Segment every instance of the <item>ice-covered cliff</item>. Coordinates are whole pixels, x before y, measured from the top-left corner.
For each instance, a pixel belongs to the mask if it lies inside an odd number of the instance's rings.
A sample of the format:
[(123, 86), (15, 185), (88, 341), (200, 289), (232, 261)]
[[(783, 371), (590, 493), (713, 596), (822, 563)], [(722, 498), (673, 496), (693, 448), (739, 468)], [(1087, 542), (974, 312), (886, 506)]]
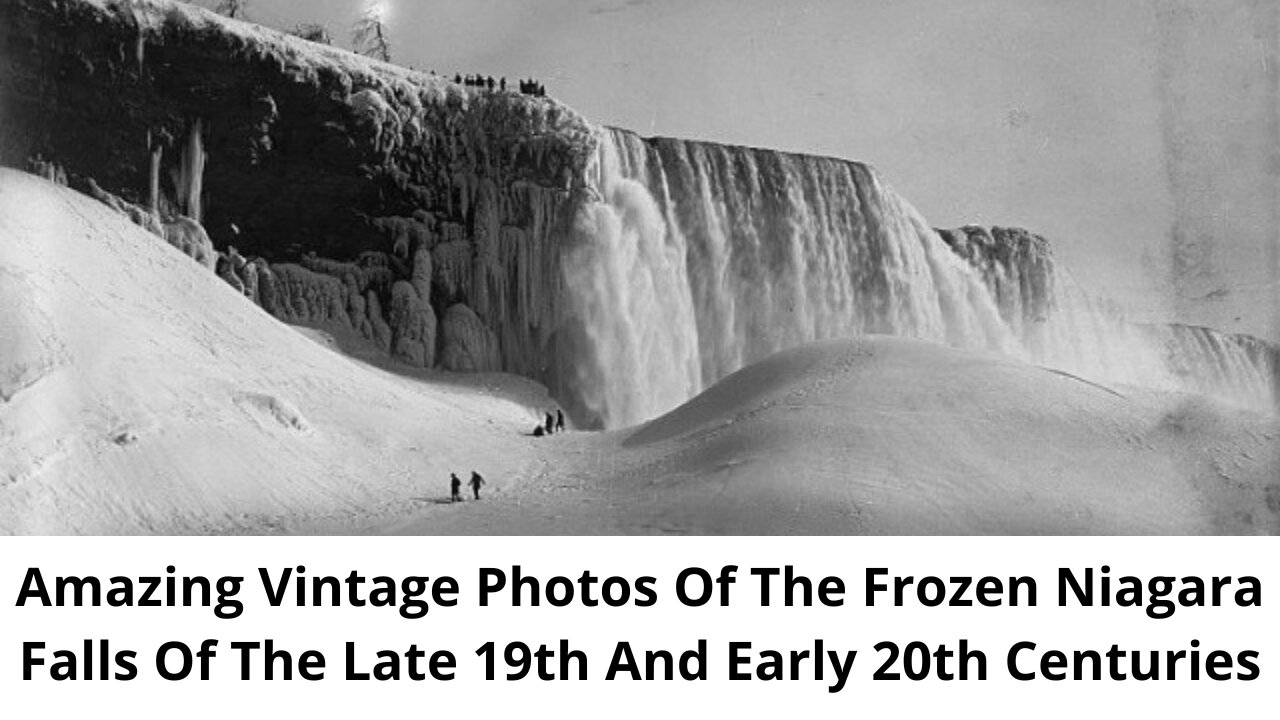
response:
[(0, 15), (0, 163), (25, 168), (35, 163), (156, 227), (183, 217), (202, 223), (219, 254), (218, 272), (277, 316), (292, 322), (342, 324), (364, 334), (407, 363), (479, 370), (503, 369), (551, 380), (552, 329), (560, 276), (557, 237), (596, 139), (581, 116), (550, 99), (464, 87), (433, 75), (406, 70), (166, 0), (5, 0)]
[(506, 370), (543, 380), (580, 421), (621, 427), (669, 410), (731, 372), (780, 350), (817, 340), (880, 332), (996, 351), (1095, 379), (1207, 392), (1256, 405), (1270, 404), (1279, 363), (1275, 348), (1250, 338), (1190, 327), (1133, 325), (1091, 297), (1054, 263), (1049, 242), (1025, 231), (1001, 228), (936, 231), (871, 169), (850, 161), (671, 139), (644, 139), (628, 131), (599, 128), (552, 99), (467, 87), (165, 0), (5, 0), (0, 12), (0, 164), (32, 168), (93, 195), (199, 260), (264, 309), (287, 322), (349, 329), (406, 364), (466, 371)]

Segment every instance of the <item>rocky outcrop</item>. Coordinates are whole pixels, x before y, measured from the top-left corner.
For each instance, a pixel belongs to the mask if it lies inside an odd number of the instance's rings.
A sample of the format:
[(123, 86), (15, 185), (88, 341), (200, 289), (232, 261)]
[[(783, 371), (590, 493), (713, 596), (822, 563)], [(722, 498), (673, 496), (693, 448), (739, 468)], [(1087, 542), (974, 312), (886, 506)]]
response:
[(950, 248), (979, 272), (994, 296), (1003, 318), (1013, 326), (1042, 321), (1052, 312), (1056, 272), (1051, 245), (1046, 238), (1021, 228), (994, 227), (988, 228), (972, 225), (956, 229), (938, 229), (938, 233)]
[[(24, 167), (37, 160), (57, 169), (73, 187), (91, 191), (143, 224), (162, 218), (187, 218), (157, 232), (214, 268), (218, 249), (227, 260), (218, 273), (270, 312), (288, 321), (344, 324), (360, 331), (406, 362), (426, 366), (444, 355), (443, 335), (433, 329), (438, 311), (462, 302), (473, 311), (465, 326), (491, 334), (495, 348), (466, 346), (456, 364), (520, 372), (553, 384), (559, 252), (595, 141), (592, 129), (579, 115), (550, 99), (463, 86), (165, 0), (6, 0), (0, 10), (0, 164)], [(207, 247), (191, 223), (202, 225), (212, 245)], [(232, 262), (226, 249), (234, 245), (245, 262)]]

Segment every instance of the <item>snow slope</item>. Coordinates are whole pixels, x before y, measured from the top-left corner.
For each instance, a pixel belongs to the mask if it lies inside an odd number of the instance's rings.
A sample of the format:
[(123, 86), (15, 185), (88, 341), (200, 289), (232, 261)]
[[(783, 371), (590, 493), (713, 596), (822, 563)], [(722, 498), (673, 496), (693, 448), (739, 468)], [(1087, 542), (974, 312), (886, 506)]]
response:
[[(0, 530), (14, 533), (111, 532), (704, 533), (1280, 533), (1280, 422), (1192, 396), (1102, 386), (1014, 360), (920, 341), (875, 337), (810, 345), (776, 355), (732, 375), (667, 415), (628, 431), (526, 436), (547, 401), (539, 389), (511, 376), (399, 375), (356, 360), (357, 339), (311, 337), (268, 316), (188, 258), (91, 199), (27, 175), (0, 169)], [(474, 468), (492, 482), (484, 502), (446, 503), (446, 475)]]
[[(435, 497), (452, 470), (466, 478), (472, 468), (495, 479), (519, 475), (530, 454), (510, 427), (532, 425), (534, 415), (521, 404), (486, 389), (486, 380), (435, 385), (406, 380), (348, 359), (274, 319), (183, 254), (88, 197), (11, 170), (0, 170), (0, 407), (0, 530), (21, 533), (171, 532), (313, 530), (357, 516), (365, 523), (388, 507), (399, 510), (421, 497)], [(500, 455), (487, 450), (501, 442), (507, 450)]]
[(674, 412), (643, 427), (623, 440), (623, 448), (664, 449), (659, 462), (641, 472), (686, 485), (696, 477), (700, 486), (685, 489), (692, 501), (715, 496), (728, 520), (719, 531), (740, 530), (744, 518), (759, 517), (777, 530), (889, 533), (1210, 533), (1280, 531), (1280, 459), (1276, 421), (1190, 396), (1161, 395), (1133, 388), (1106, 388), (1072, 376), (995, 356), (958, 351), (917, 341), (877, 338), (820, 344), (781, 354), (736, 374)]
[[(482, 508), (490, 524), (521, 532), (900, 534), (1240, 534), (1280, 532), (1280, 427), (1275, 419), (1196, 397), (1099, 386), (1068, 375), (1000, 357), (899, 338), (869, 337), (815, 344), (781, 353), (732, 375), (674, 411), (636, 429), (590, 438), (578, 435), (548, 440), (564, 448), (562, 468), (521, 486), (523, 492)], [(430, 510), (394, 529), (400, 532), (467, 532), (471, 516)]]

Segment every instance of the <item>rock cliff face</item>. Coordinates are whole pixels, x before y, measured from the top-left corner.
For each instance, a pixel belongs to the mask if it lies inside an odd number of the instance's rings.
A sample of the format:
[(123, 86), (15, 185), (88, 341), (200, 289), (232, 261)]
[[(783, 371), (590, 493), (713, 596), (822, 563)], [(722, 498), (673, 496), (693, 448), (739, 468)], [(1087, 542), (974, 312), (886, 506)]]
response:
[(1016, 327), (1047, 318), (1052, 311), (1056, 270), (1049, 241), (1043, 237), (1019, 228), (966, 226), (958, 229), (938, 229), (938, 234), (952, 250), (977, 270), (990, 290), (1005, 321)]
[(484, 370), (503, 369), (553, 381), (555, 299), (560, 281), (558, 243), (595, 141), (590, 127), (579, 115), (549, 99), (469, 88), (435, 77), (376, 62), (165, 0), (4, 0), (0, 13), (0, 164), (22, 167), (42, 165), (182, 246), (276, 316), (293, 322), (336, 323), (361, 332), (407, 363), (431, 367), (438, 359)]

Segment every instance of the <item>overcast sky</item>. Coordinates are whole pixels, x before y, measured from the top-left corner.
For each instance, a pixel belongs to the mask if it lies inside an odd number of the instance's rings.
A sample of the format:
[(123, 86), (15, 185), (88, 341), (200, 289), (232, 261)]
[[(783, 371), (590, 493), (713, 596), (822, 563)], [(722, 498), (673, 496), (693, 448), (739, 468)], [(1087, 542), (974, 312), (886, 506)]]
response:
[[(1254, 285), (1273, 278), (1278, 180), (1277, 5), (1273, 0), (743, 0), (384, 0), (395, 61), (451, 76), (456, 72), (540, 78), (553, 96), (597, 121), (642, 132), (823, 154), (870, 162), (936, 226), (968, 223), (1021, 225), (1052, 237), (1081, 280), (1135, 306), (1153, 302), (1148, 291), (1169, 279), (1168, 253), (1174, 228), (1210, 244), (1204, 292), (1239, 281)], [(250, 18), (281, 28), (307, 21), (324, 23), (344, 46), (364, 0), (250, 0)], [(1269, 275), (1240, 281), (1240, 271), (1257, 271), (1260, 262)]]

